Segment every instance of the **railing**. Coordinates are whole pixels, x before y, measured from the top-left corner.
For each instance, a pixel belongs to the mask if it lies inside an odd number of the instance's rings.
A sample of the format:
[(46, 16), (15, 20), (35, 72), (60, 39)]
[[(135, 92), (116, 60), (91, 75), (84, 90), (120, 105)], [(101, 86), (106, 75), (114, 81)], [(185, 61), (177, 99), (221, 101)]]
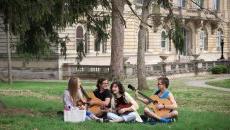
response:
[[(197, 74), (200, 72), (207, 72), (209, 68), (211, 68), (217, 65), (224, 64), (230, 67), (230, 61), (203, 61), (193, 60), (195, 61), (187, 62), (188, 63), (171, 62), (169, 63), (161, 62), (157, 64), (150, 65), (146, 65), (146, 76), (159, 76), (164, 74), (167, 75), (182, 74), (189, 73), (193, 73)], [(63, 67), (63, 78), (65, 79), (73, 75), (76, 75), (82, 78), (92, 78), (105, 77), (109, 77), (110, 75), (110, 66), (106, 66), (86, 65), (82, 65), (64, 64)], [(125, 76), (128, 77), (135, 77), (137, 74), (137, 69), (136, 65), (128, 64), (127, 63), (124, 67)]]
[(80, 65), (68, 64), (64, 64), (62, 70), (63, 79), (65, 79), (73, 75), (76, 75), (82, 78), (92, 78), (105, 77), (109, 76), (109, 74), (110, 66), (105, 66), (89, 65)]

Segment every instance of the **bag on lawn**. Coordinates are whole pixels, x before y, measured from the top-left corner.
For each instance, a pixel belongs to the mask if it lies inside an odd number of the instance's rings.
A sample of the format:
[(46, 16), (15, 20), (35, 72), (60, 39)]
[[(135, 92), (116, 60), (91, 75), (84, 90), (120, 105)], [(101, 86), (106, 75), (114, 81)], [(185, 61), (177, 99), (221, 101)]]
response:
[(64, 121), (67, 122), (81, 122), (85, 121), (86, 115), (86, 110), (80, 110), (77, 108), (73, 108), (69, 110), (64, 110)]

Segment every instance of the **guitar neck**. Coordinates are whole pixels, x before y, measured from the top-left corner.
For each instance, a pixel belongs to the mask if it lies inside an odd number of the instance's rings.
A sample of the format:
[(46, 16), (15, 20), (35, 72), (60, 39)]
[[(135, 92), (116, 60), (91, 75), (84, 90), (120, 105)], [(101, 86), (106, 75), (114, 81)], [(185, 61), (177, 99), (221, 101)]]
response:
[(82, 92), (84, 96), (88, 99), (89, 99), (89, 97), (85, 90), (84, 90), (82, 86), (80, 86)]
[(148, 100), (150, 102), (156, 102), (144, 94), (138, 91), (138, 93)]

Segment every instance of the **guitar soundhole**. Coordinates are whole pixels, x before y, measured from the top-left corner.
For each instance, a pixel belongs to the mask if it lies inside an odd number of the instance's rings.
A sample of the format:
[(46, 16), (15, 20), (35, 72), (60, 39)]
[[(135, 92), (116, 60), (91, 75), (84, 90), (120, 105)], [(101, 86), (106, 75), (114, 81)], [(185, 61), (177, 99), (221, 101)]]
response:
[(158, 101), (155, 101), (152, 103), (157, 104), (158, 104)]

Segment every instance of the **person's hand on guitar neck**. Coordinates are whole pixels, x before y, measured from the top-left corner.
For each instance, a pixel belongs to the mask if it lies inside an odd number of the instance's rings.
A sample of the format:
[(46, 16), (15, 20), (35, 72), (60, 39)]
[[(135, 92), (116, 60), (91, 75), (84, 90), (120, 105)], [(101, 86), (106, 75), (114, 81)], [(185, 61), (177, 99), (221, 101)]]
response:
[(140, 97), (138, 92), (140, 91), (138, 90), (136, 90), (135, 93), (135, 98), (146, 104), (149, 104), (149, 100), (148, 100), (144, 98)]
[(91, 106), (96, 104), (97, 103), (93, 100), (89, 100), (87, 103)]

